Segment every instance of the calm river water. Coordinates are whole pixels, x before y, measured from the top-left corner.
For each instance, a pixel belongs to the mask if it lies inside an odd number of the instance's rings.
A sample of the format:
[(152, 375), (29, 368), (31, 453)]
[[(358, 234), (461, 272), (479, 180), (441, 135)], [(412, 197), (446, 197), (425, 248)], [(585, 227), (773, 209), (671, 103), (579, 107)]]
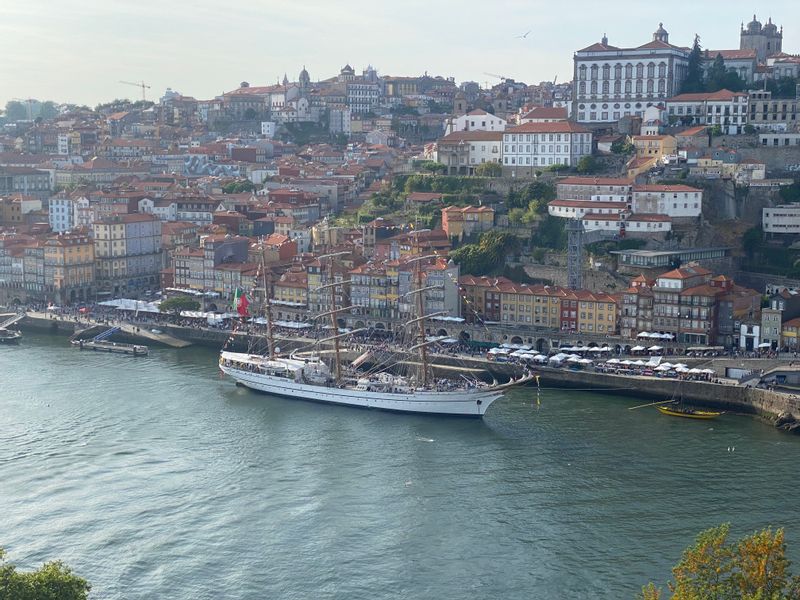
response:
[(543, 390), (538, 408), (533, 390), (520, 390), (495, 403), (483, 421), (398, 415), (286, 400), (252, 393), (218, 377), (214, 352), (202, 349), (154, 350), (149, 358), (100, 355), (69, 349), (64, 338), (27, 335), (20, 347), (0, 347), (0, 544), (22, 568), (60, 557), (93, 583), (93, 598), (129, 600), (158, 598), (227, 599), (428, 599), (631, 598), (649, 578), (664, 583), (681, 550), (700, 529), (731, 520), (737, 535), (768, 524), (786, 526), (792, 558), (800, 559), (800, 531), (796, 476), (800, 459), (800, 440), (744, 417), (726, 416), (710, 424), (660, 416), (654, 409), (626, 410), (637, 401), (596, 394)]

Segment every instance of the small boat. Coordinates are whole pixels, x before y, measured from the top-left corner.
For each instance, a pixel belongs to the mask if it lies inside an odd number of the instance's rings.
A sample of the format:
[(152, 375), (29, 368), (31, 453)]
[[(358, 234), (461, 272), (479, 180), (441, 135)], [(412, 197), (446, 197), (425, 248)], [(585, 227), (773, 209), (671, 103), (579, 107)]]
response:
[(664, 415), (687, 418), (698, 419), (713, 419), (723, 414), (721, 411), (706, 411), (688, 408), (681, 406), (657, 406), (657, 409)]
[(0, 344), (18, 344), (22, 337), (22, 335), (19, 331), (2, 328), (0, 328)]

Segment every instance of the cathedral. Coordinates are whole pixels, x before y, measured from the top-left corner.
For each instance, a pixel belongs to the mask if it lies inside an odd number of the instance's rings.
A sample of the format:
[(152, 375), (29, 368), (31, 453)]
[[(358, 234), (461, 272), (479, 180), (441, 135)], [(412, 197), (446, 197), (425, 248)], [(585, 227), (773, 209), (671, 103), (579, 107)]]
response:
[(753, 15), (753, 19), (746, 27), (742, 24), (740, 35), (740, 50), (750, 49), (755, 50), (757, 55), (757, 61), (763, 64), (768, 56), (782, 52), (782, 46), (783, 30), (781, 26), (780, 32), (777, 26), (769, 19), (767, 24), (763, 25), (757, 20), (756, 15)]

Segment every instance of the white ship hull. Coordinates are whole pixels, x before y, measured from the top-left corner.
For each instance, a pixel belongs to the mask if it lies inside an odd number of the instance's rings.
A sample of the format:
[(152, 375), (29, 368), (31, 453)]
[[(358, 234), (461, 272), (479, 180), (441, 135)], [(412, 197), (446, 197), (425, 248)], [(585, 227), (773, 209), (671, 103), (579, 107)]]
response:
[(299, 383), (286, 378), (237, 369), (230, 366), (220, 365), (220, 369), (238, 383), (252, 389), (274, 395), (297, 399), (398, 412), (482, 417), (494, 401), (502, 397), (505, 386), (497, 386), (486, 389), (474, 389), (449, 392), (425, 391), (416, 391), (407, 394), (399, 393), (385, 393)]

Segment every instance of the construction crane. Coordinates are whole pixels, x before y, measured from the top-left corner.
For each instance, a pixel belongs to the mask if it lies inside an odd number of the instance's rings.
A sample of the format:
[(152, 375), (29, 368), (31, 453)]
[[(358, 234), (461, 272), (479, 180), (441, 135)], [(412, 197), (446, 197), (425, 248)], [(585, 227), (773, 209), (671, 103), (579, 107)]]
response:
[(119, 80), (119, 84), (120, 83), (133, 86), (141, 88), (142, 94), (142, 101), (146, 100), (146, 89), (152, 88), (143, 81), (139, 82), (131, 82)]

